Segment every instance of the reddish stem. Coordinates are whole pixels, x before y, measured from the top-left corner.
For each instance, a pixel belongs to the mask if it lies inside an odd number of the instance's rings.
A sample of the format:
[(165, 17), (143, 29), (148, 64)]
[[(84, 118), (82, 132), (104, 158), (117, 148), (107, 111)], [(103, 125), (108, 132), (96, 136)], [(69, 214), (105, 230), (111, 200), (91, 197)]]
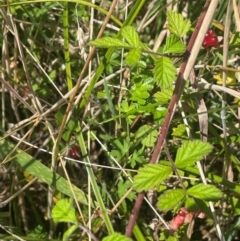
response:
[[(183, 74), (185, 70), (188, 60), (190, 54), (194, 43), (198, 34), (200, 28), (204, 19), (211, 0), (207, 0), (204, 6), (197, 23), (195, 30), (192, 35), (186, 50), (176, 82), (174, 90), (173, 95), (169, 104), (168, 111), (163, 124), (161, 128), (160, 126), (158, 139), (150, 163), (156, 163), (161, 153), (163, 146), (168, 130), (172, 117), (174, 114), (176, 105), (179, 100), (185, 86), (185, 81), (183, 78)], [(136, 199), (134, 207), (127, 226), (125, 234), (128, 238), (132, 236), (132, 231), (136, 221), (144, 196), (144, 192), (140, 192), (142, 193), (139, 193)]]

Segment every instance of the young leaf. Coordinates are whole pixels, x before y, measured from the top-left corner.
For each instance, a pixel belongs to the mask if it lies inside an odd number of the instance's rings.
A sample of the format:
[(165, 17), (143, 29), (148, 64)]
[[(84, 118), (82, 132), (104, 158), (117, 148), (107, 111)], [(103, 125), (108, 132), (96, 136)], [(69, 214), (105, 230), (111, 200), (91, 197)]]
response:
[(133, 240), (125, 236), (118, 233), (114, 233), (114, 234), (108, 236), (102, 239), (104, 240), (101, 241), (131, 241)]
[(189, 30), (191, 26), (191, 22), (188, 20), (184, 20), (182, 15), (172, 11), (168, 11), (167, 13), (168, 29), (174, 34), (179, 37), (183, 37)]
[(188, 166), (193, 166), (195, 162), (200, 160), (212, 150), (212, 146), (208, 143), (203, 142), (198, 140), (194, 141), (187, 141), (178, 149), (176, 158), (175, 163), (175, 165), (179, 168), (184, 168)]
[(126, 63), (130, 66), (136, 65), (138, 62), (141, 56), (141, 50), (139, 49), (134, 49), (130, 50), (126, 57)]
[(163, 49), (163, 53), (174, 53), (176, 54), (185, 52), (186, 48), (184, 44), (180, 41), (178, 37), (174, 35), (170, 35), (166, 40), (166, 44), (165, 44)]
[(155, 187), (157, 185), (164, 180), (169, 177), (169, 176), (172, 172), (171, 168), (160, 164), (148, 164), (142, 168), (139, 169), (138, 173), (134, 178), (133, 187), (139, 192), (143, 191), (144, 190), (148, 190)]
[(135, 47), (139, 47), (140, 43), (138, 34), (134, 28), (130, 26), (127, 26), (122, 29), (121, 34), (127, 41), (130, 45)]
[(102, 37), (104, 38), (97, 39), (89, 42), (90, 47), (91, 46), (95, 46), (99, 48), (108, 48), (112, 47), (119, 48), (131, 48), (131, 46), (127, 44), (127, 43), (115, 38), (109, 37)]
[(57, 223), (58, 222), (64, 222), (77, 223), (77, 219), (76, 215), (75, 210), (73, 207), (72, 202), (70, 199), (62, 199), (57, 202), (52, 211), (52, 217), (53, 221)]
[(162, 211), (167, 211), (172, 209), (176, 206), (182, 201), (185, 196), (185, 191), (182, 189), (176, 189), (174, 190), (170, 190), (166, 191), (163, 195), (161, 195), (157, 204), (158, 209)]
[(187, 190), (188, 195), (192, 196), (192, 197), (206, 201), (216, 201), (222, 198), (222, 193), (219, 189), (212, 185), (206, 185), (201, 183), (201, 184), (196, 185), (192, 187)]
[(164, 89), (172, 85), (176, 75), (176, 70), (172, 62), (169, 58), (165, 57), (161, 57), (156, 63), (154, 70), (154, 78), (155, 78), (157, 83), (160, 87)]

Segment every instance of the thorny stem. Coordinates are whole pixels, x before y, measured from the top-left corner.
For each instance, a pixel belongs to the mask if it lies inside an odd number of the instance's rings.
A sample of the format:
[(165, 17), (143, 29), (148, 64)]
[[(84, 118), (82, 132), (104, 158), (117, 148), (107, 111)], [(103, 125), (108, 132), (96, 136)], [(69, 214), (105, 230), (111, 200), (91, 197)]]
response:
[[(176, 105), (179, 100), (185, 86), (185, 79), (189, 76), (184, 76), (184, 72), (188, 62), (189, 57), (198, 34), (203, 21), (207, 12), (209, 6), (212, 0), (207, 0), (204, 6), (197, 23), (195, 30), (192, 35), (183, 58), (183, 60), (176, 82), (174, 90), (173, 95), (169, 104), (168, 108), (168, 112), (165, 118), (163, 125), (160, 127), (158, 139), (150, 163), (156, 163), (160, 155), (161, 151), (163, 147), (170, 123), (175, 111)], [(127, 226), (125, 235), (128, 237), (132, 237), (132, 231), (136, 221), (144, 196), (144, 192), (140, 192), (137, 196), (134, 207)], [(183, 75), (185, 78), (184, 80)]]

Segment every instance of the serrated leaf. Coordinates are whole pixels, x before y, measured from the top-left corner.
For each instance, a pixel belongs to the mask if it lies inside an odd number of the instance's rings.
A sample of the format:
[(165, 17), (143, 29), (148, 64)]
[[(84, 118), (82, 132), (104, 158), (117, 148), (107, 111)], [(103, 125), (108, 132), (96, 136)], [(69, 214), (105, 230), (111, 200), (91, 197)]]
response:
[(141, 56), (141, 50), (139, 49), (134, 49), (130, 50), (126, 57), (126, 63), (130, 66), (136, 65), (138, 63)]
[(195, 141), (187, 141), (178, 149), (176, 158), (175, 163), (175, 165), (179, 168), (184, 168), (188, 166), (193, 166), (195, 163), (196, 162), (200, 160), (212, 150), (212, 146), (208, 143), (197, 140)]
[(168, 102), (172, 97), (173, 92), (173, 88), (167, 88), (169, 89), (164, 89), (161, 91), (157, 92), (154, 94), (154, 98), (158, 101), (159, 104), (164, 104), (168, 103)]
[(167, 211), (172, 209), (176, 206), (180, 204), (179, 203), (183, 201), (183, 199), (185, 196), (185, 191), (182, 189), (177, 189), (173, 190), (169, 190), (165, 192), (164, 193), (164, 194), (159, 197), (159, 200), (157, 204), (158, 209), (162, 211)]
[(127, 41), (130, 45), (135, 47), (139, 47), (140, 43), (139, 36), (135, 29), (134, 28), (130, 26), (127, 26), (122, 29), (121, 34)]
[(143, 146), (149, 147), (153, 147), (156, 141), (157, 135), (158, 135), (158, 131), (153, 129), (152, 126), (146, 125), (144, 125), (140, 127), (136, 133), (135, 137), (136, 139), (141, 138), (142, 138), (142, 140), (141, 142)]
[(114, 233), (114, 234), (108, 236), (102, 239), (104, 240), (101, 241), (131, 241), (133, 240), (125, 236), (118, 233)]
[(148, 164), (142, 168), (139, 169), (138, 173), (134, 178), (133, 187), (139, 192), (143, 191), (144, 190), (148, 190), (153, 188), (157, 185), (159, 184), (167, 178), (168, 178), (172, 171), (170, 167), (164, 166), (160, 164)]
[(173, 63), (169, 58), (165, 57), (161, 57), (156, 63), (154, 70), (154, 77), (156, 81), (156, 82), (160, 87), (164, 89), (171, 86), (173, 83), (175, 79), (176, 73), (176, 69), (173, 64)]
[(156, 141), (158, 135), (158, 131), (156, 130), (152, 130), (154, 131), (150, 131), (152, 132), (144, 138), (141, 143), (142, 143), (143, 146), (148, 147), (154, 147), (154, 145)]
[(192, 187), (187, 190), (188, 195), (189, 195), (195, 198), (206, 201), (216, 201), (222, 198), (222, 193), (219, 189), (212, 185), (206, 185), (201, 183), (201, 184), (196, 185)]
[(175, 128), (173, 128), (172, 136), (181, 137), (185, 137), (186, 135), (186, 126), (184, 124), (180, 124)]
[(53, 221), (57, 223), (58, 222), (64, 222), (77, 223), (77, 219), (76, 215), (75, 210), (73, 207), (72, 202), (70, 199), (62, 199), (57, 202), (52, 211), (52, 217)]
[(90, 47), (91, 46), (95, 46), (99, 48), (108, 48), (112, 47), (119, 48), (131, 48), (131, 46), (125, 42), (124, 42), (121, 40), (115, 38), (109, 37), (102, 37), (104, 38), (97, 39), (89, 42)]
[(183, 37), (190, 29), (191, 25), (191, 23), (187, 18), (185, 21), (182, 15), (172, 11), (168, 11), (167, 13), (168, 29), (174, 34), (179, 37)]
[(183, 41), (180, 41), (178, 37), (174, 35), (170, 35), (166, 40), (166, 44), (165, 44), (163, 49), (163, 53), (173, 53), (177, 54), (180, 53), (184, 53), (186, 49), (186, 46), (181, 42)]

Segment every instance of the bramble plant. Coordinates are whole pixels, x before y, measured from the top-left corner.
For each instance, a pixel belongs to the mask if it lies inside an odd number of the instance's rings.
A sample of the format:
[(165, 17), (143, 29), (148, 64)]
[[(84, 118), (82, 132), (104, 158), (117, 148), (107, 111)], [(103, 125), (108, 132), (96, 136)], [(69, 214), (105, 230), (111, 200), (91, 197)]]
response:
[(165, 1), (135, 0), (129, 6), (123, 1), (107, 1), (95, 2), (78, 0), (58, 2), (54, 0), (50, 2), (38, 1), (16, 2), (11, 0), (5, 5), (1, 4), (1, 13), (3, 34), (0, 38), (2, 44), (1, 107), (2, 137), (0, 141), (2, 164), (3, 187), (1, 207), (3, 212), (0, 227), (5, 233), (0, 235), (1, 240), (15, 239), (24, 240), (76, 240), (131, 241), (164, 240), (168, 241), (187, 240), (219, 240), (224, 241), (237, 240), (239, 236), (240, 186), (238, 182), (239, 170), (239, 97), (239, 65), (238, 56), (240, 39), (236, 6), (230, 1), (176, 1), (166, 7)]

